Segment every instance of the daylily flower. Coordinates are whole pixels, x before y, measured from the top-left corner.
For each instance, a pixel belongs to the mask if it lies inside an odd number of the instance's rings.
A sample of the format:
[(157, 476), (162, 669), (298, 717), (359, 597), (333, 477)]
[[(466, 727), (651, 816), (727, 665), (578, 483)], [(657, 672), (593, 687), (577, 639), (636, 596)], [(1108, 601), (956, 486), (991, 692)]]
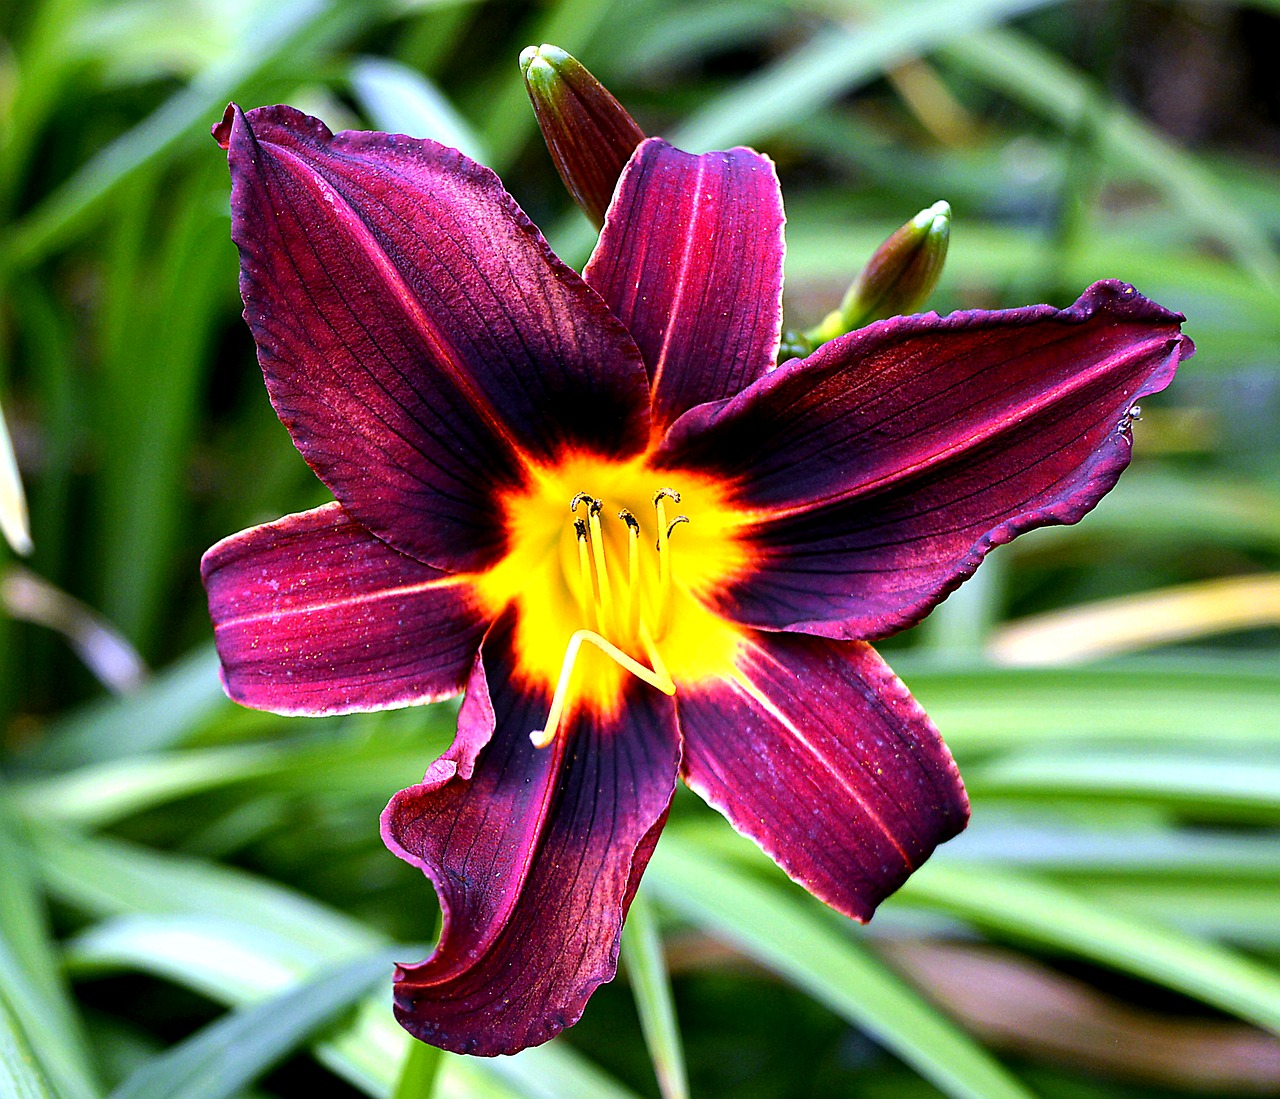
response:
[(772, 162), (748, 148), (690, 156), (655, 138), (641, 143), (625, 167), (583, 278), (560, 262), (492, 173), (435, 142), (375, 133), (338, 133), (289, 108), (230, 109), (213, 133), (229, 154), (245, 310), (276, 412), (337, 502), (237, 534), (212, 547), (202, 563), (227, 692), (241, 703), (286, 714), (330, 714), (404, 706), (466, 691), (454, 745), (383, 813), (385, 843), (434, 882), (445, 918), (436, 952), (395, 972), (395, 1013), (411, 1034), (451, 1050), (497, 1055), (542, 1042), (578, 1019), (591, 992), (614, 974), (622, 921), (670, 808), (678, 775), (822, 901), (861, 921), (968, 818), (965, 791), (939, 733), (868, 643), (915, 623), (975, 569), (987, 550), (1034, 526), (1078, 521), (1113, 484), (1130, 457), (1129, 411), (1137, 399), (1164, 388), (1190, 347), (1174, 315), (1115, 281), (1092, 285), (1074, 306), (892, 318), (831, 341), (810, 357), (774, 366), (781, 325), (783, 210)]

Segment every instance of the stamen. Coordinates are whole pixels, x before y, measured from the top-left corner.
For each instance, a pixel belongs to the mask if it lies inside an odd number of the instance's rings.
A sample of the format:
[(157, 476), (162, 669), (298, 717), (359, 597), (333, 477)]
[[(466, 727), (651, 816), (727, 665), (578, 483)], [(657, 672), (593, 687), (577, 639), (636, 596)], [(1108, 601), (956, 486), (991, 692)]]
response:
[(656, 637), (660, 639), (664, 637), (669, 627), (671, 600), (672, 577), (669, 542), (671, 530), (682, 521), (688, 522), (687, 516), (680, 516), (669, 523), (667, 519), (665, 501), (669, 499), (676, 503), (680, 503), (680, 495), (676, 490), (664, 487), (659, 489), (653, 497), (657, 517), (658, 537), (656, 547), (659, 560), (659, 587), (658, 612), (655, 630)]
[(619, 511), (618, 516), (628, 527), (628, 579), (627, 586), (628, 636), (632, 637), (636, 636), (640, 619), (639, 562), (638, 548), (640, 531), (639, 522), (629, 510), (624, 508)]
[(593, 609), (598, 628), (603, 628), (600, 618), (600, 603), (595, 591), (588, 545), (588, 530), (586, 521), (576, 517), (573, 523), (577, 542), (578, 558), (582, 592), (584, 597), (583, 608), (585, 614)]
[[(536, 748), (545, 748), (553, 742), (564, 713), (568, 692), (579, 651), (584, 642), (590, 642), (627, 671), (669, 696), (675, 694), (675, 685), (665, 668), (654, 670), (644, 667), (598, 633), (584, 629), (576, 631), (570, 637), (545, 727), (530, 733), (530, 739)], [(648, 638), (646, 631), (642, 636), (642, 642)], [(646, 648), (652, 649), (652, 642), (648, 641)]]
[(611, 631), (617, 626), (611, 588), (609, 581), (605, 547), (599, 516), (603, 505), (601, 501), (593, 498), (588, 505), (590, 542), (598, 586), (597, 594), (602, 610), (602, 618), (606, 624), (600, 632)]

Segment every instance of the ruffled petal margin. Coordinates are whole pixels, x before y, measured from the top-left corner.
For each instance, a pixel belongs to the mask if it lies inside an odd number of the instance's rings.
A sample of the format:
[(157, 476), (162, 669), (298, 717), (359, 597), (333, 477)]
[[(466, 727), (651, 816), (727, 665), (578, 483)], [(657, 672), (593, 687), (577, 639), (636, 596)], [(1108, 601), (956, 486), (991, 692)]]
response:
[(226, 693), (242, 705), (284, 714), (322, 715), (390, 708), (428, 702), (460, 691), (487, 622), (467, 579), (440, 572), (390, 548), (354, 521), (341, 505), (335, 503), (238, 533), (219, 542), (204, 555), (202, 567)]
[(708, 470), (734, 486), (735, 503), (759, 517), (741, 533), (754, 567), (715, 600), (715, 610), (743, 624), (850, 639), (885, 637), (918, 621), (970, 574), (990, 549), (1036, 526), (1077, 522), (1112, 488), (1131, 455), (1130, 410), (1140, 398), (1164, 389), (1195, 346), (1178, 331), (1183, 318), (1143, 298), (1125, 283), (1098, 282), (1066, 311), (1047, 307), (892, 318), (833, 341), (803, 361), (786, 363), (733, 400), (693, 409), (672, 427), (654, 464)]
[(677, 697), (684, 752), (682, 770), (687, 784), (727, 817), (737, 830), (755, 840), (792, 878), (831, 907), (861, 922), (869, 919), (879, 903), (898, 888), (940, 843), (959, 833), (968, 821), (968, 802), (958, 771), (938, 732), (903, 685), (868, 644), (794, 635), (754, 633), (742, 649), (734, 677), (681, 687)]
[(428, 771), (422, 783), (396, 794), (383, 814), (383, 838), (391, 852), (422, 869), (436, 886), (445, 918), (440, 943), (426, 962), (397, 967), (394, 1012), (414, 1037), (454, 1052), (487, 1055), (510, 1053), (547, 1041), (579, 1018), (592, 991), (615, 974), (623, 918), (674, 794), (680, 754), (673, 700), (635, 680), (625, 689), (618, 714), (603, 718), (584, 711), (571, 719), (548, 749), (534, 749), (528, 734), (544, 724), (551, 699), (544, 691), (523, 687), (514, 672), (513, 617), (509, 612), (486, 634), (461, 714), (456, 746)]
[(638, 147), (621, 177), (597, 247), (583, 274), (632, 333), (644, 356), (651, 383), (653, 430), (659, 432), (696, 404), (732, 396), (774, 367), (781, 337), (784, 217), (780, 187), (771, 161), (747, 148), (693, 155), (651, 138)]
[(232, 173), (232, 235), (241, 253), (241, 292), (273, 405), (308, 463), (361, 524), (383, 540), (425, 562), (452, 571), (478, 570), (499, 558), (506, 544), (493, 492), (523, 486), (529, 462), (549, 462), (567, 448), (624, 458), (648, 442), (647, 381), (633, 340), (581, 278), (559, 261), (492, 172), (436, 142), (378, 133), (331, 133), (321, 122), (284, 106), (242, 112), (233, 106), (213, 134), (227, 150)]

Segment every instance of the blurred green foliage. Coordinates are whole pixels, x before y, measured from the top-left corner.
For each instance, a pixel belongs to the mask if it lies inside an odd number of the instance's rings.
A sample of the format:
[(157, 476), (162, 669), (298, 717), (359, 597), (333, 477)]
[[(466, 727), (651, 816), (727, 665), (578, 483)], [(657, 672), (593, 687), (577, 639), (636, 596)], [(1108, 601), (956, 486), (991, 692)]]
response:
[[(1273, 75), (1280, 3), (1112, 0), (549, 0), (535, 6), (489, 0), (34, 0), (0, 10), (0, 394), (30, 499), (35, 555), (0, 580), (0, 1094), (41, 1099), (248, 1095), (635, 1096), (844, 1096), (1097, 1097), (1280, 1092), (1280, 615), (1272, 594), (1280, 556), (1280, 101)], [(1001, 551), (924, 626), (886, 648), (954, 748), (973, 793), (974, 821), (862, 930), (821, 908), (693, 798), (680, 799), (647, 877), (621, 980), (597, 994), (582, 1024), (548, 1046), (489, 1063), (414, 1051), (391, 1019), (385, 982), (387, 952), (420, 957), (437, 919), (428, 885), (381, 848), (375, 820), (389, 793), (416, 780), (452, 734), (452, 706), (310, 722), (239, 711), (220, 696), (196, 565), (203, 548), (230, 532), (325, 500), (267, 404), (239, 309), (223, 157), (205, 135), (227, 103), (295, 102), (331, 123), (440, 137), (493, 166), (565, 257), (580, 264), (593, 241), (542, 150), (516, 62), (520, 47), (548, 40), (576, 53), (651, 131), (698, 149), (750, 141), (778, 161), (788, 208), (788, 324), (815, 324), (889, 230), (940, 198), (956, 211), (950, 255), (934, 308), (1067, 303), (1094, 278), (1119, 277), (1187, 316), (1201, 353), (1135, 427), (1137, 460), (1116, 491), (1081, 526), (1040, 531)], [(1245, 610), (1227, 633), (1211, 605), (1184, 598), (1178, 645), (1129, 627), (1117, 656), (1062, 667), (1034, 641), (1040, 613), (1103, 634), (1092, 605), (1223, 578), (1239, 580)], [(113, 698), (41, 612), (57, 603), (94, 644), (114, 628), (156, 671), (143, 690)]]

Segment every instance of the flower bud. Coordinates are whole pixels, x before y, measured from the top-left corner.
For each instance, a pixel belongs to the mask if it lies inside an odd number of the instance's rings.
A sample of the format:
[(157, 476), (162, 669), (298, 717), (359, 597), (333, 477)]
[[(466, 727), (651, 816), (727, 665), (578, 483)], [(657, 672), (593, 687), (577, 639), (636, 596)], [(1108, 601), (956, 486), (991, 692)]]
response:
[(949, 241), (951, 210), (948, 202), (940, 201), (918, 214), (894, 233), (880, 246), (846, 294), (839, 307), (806, 335), (815, 346), (879, 319), (916, 312), (935, 288), (945, 260)]
[(592, 221), (600, 227), (620, 174), (637, 145), (646, 138), (642, 130), (620, 104), (579, 61), (556, 46), (527, 47), (520, 55), (520, 65), (540, 129), (567, 190)]

